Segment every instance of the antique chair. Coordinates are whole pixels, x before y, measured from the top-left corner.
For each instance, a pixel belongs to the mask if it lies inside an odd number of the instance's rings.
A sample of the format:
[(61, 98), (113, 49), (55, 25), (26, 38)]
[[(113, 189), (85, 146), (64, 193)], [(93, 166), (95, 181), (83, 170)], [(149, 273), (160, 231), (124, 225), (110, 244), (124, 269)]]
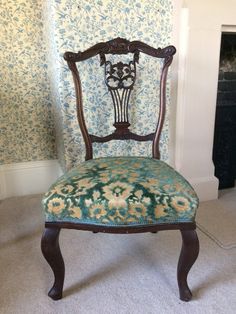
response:
[[(86, 161), (66, 173), (53, 184), (43, 199), (43, 204), (46, 218), (45, 229), (42, 239), (41, 247), (43, 254), (53, 271), (55, 279), (53, 286), (48, 294), (54, 300), (62, 298), (64, 275), (64, 264), (59, 245), (59, 235), (61, 228), (68, 228), (98, 232), (122, 234), (148, 232), (155, 232), (163, 230), (180, 230), (182, 237), (182, 247), (178, 263), (177, 276), (180, 296), (180, 300), (189, 301), (192, 295), (187, 283), (187, 276), (190, 269), (197, 258), (199, 251), (199, 243), (195, 228), (195, 216), (198, 205), (198, 198), (190, 184), (176, 171), (160, 159), (159, 142), (165, 115), (166, 82), (167, 72), (176, 50), (173, 46), (155, 49), (139, 41), (130, 41), (120, 38), (106, 42), (98, 43), (86, 51), (77, 53), (67, 52), (63, 55), (72, 73), (76, 91), (78, 119), (86, 149)], [(140, 52), (155, 58), (162, 58), (163, 64), (160, 79), (159, 113), (157, 119), (157, 126), (155, 132), (145, 135), (134, 134), (130, 129), (128, 110), (130, 97), (136, 77), (136, 65), (139, 61)], [(114, 132), (104, 137), (89, 134), (84, 118), (81, 83), (76, 63), (96, 56), (100, 55), (100, 65), (105, 67), (105, 83), (111, 95), (114, 107)], [(93, 159), (93, 153), (92, 144), (96, 142), (101, 143), (117, 139), (122, 140), (152, 141), (152, 158), (131, 156), (125, 157), (105, 157)], [(132, 54), (132, 60), (128, 63), (119, 62), (114, 64), (106, 60), (107, 55), (112, 55)], [(152, 108), (154, 113), (156, 108)]]

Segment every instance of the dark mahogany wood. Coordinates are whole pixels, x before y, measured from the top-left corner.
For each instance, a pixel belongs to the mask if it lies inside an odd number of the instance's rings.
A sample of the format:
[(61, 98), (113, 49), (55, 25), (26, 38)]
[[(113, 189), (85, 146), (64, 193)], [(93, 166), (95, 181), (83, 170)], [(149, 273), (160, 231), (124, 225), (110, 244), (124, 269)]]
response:
[[(166, 108), (166, 81), (168, 69), (176, 52), (175, 47), (169, 46), (163, 49), (159, 48), (156, 49), (146, 44), (139, 41), (130, 41), (121, 38), (117, 38), (107, 42), (99, 43), (88, 49), (83, 52), (74, 53), (72, 52), (67, 52), (63, 55), (72, 73), (75, 86), (78, 122), (80, 126), (86, 149), (86, 153), (85, 160), (93, 159), (93, 152), (92, 143), (96, 142), (103, 143), (112, 140), (123, 140), (152, 141), (153, 158), (160, 159), (159, 142), (164, 121)], [(120, 234), (138, 233), (149, 232), (155, 233), (163, 230), (181, 230), (183, 243), (178, 265), (178, 281), (181, 301), (190, 301), (191, 295), (187, 282), (187, 276), (190, 269), (198, 256), (199, 246), (196, 230), (196, 223), (184, 223), (158, 224), (133, 226), (129, 225), (125, 226), (115, 226), (88, 224), (65, 222), (45, 222), (46, 229), (42, 239), (42, 252), (52, 269), (55, 277), (55, 282), (48, 295), (55, 300), (62, 298), (62, 293), (64, 278), (64, 264), (59, 245), (59, 235), (61, 228), (82, 230), (87, 231)], [(139, 62), (139, 53), (144, 53), (152, 57), (159, 58), (163, 58), (163, 66), (161, 74), (160, 85), (159, 114), (155, 132), (145, 135), (140, 135), (133, 133), (129, 130), (128, 108), (130, 95), (136, 76), (136, 69), (135, 64)], [(105, 65), (105, 82), (111, 94), (115, 113), (114, 132), (103, 137), (95, 135), (89, 133), (84, 119), (81, 82), (76, 62), (80, 62), (95, 56), (100, 55), (100, 66)], [(126, 64), (120, 62), (114, 65), (110, 61), (106, 61), (106, 54), (128, 54), (133, 53), (133, 60)], [(126, 75), (130, 80), (130, 84), (125, 85)], [(111, 85), (109, 80), (113, 80), (117, 85)]]
[(120, 129), (118, 130), (120, 131), (116, 132), (117, 130), (113, 133), (107, 136), (102, 137), (93, 135), (90, 135), (90, 136), (92, 143), (96, 142), (101, 143), (107, 142), (111, 140), (117, 140), (124, 139), (126, 140), (133, 139), (137, 141), (149, 141), (153, 140), (155, 133), (153, 133), (146, 135), (138, 135), (128, 130), (126, 130), (123, 134)]
[[(175, 53), (177, 49), (173, 46), (169, 46), (162, 49), (160, 48), (154, 48), (150, 46), (145, 43), (138, 41), (130, 41), (126, 39), (118, 37), (107, 42), (103, 42), (96, 44), (90, 48), (82, 52), (75, 53), (73, 52), (66, 52), (64, 55), (65, 60), (71, 62), (78, 62), (86, 60), (99, 54), (121, 54), (134, 53), (138, 51), (156, 58), (165, 58), (172, 57)], [(101, 63), (104, 61), (101, 59)]]
[(180, 297), (180, 299), (184, 301), (188, 301), (192, 299), (192, 294), (188, 286), (187, 281), (187, 277), (190, 270), (197, 258), (199, 253), (199, 243), (196, 231), (194, 230), (181, 230), (182, 238), (182, 247), (179, 259), (177, 271), (177, 275)]
[(63, 258), (60, 250), (59, 243), (59, 238), (60, 228), (47, 228), (47, 225), (41, 241), (41, 249), (44, 256), (47, 261), (51, 267), (53, 271), (54, 275), (54, 283), (48, 294), (53, 300), (57, 300), (62, 298), (62, 294), (64, 281), (65, 269)]
[(83, 109), (82, 92), (81, 83), (79, 73), (76, 65), (75, 62), (68, 61), (68, 65), (72, 73), (73, 78), (75, 86), (76, 95), (77, 115), (79, 124), (81, 131), (85, 144), (86, 151), (85, 160), (87, 160), (92, 159), (93, 155), (93, 151), (91, 138), (88, 132), (88, 130), (85, 121)]

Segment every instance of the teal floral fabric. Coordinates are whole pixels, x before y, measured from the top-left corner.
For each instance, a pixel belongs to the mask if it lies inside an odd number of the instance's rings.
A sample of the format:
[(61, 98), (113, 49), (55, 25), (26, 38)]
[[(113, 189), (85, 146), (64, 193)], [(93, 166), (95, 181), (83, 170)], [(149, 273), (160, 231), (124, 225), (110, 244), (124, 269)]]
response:
[(63, 222), (86, 223), (101, 225), (134, 225), (193, 222), (198, 204), (198, 197), (188, 182), (178, 173), (165, 162), (151, 158), (135, 157), (106, 157), (87, 161), (73, 169), (61, 177), (50, 189), (43, 199), (43, 203), (47, 222)]

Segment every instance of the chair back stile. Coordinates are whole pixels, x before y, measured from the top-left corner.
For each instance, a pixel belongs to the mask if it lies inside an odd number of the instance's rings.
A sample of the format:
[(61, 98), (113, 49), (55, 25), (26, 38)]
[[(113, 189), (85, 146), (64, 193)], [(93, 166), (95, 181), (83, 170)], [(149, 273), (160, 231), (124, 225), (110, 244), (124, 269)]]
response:
[[(146, 44), (139, 41), (131, 41), (121, 38), (117, 38), (110, 41), (99, 43), (88, 49), (83, 52), (74, 53), (72, 52), (65, 52), (64, 58), (67, 62), (69, 67), (72, 72), (76, 94), (77, 116), (82, 135), (85, 143), (86, 153), (85, 160), (93, 159), (93, 149), (92, 145), (94, 142), (103, 143), (112, 140), (128, 140), (130, 139), (138, 141), (152, 141), (152, 156), (156, 159), (160, 159), (160, 154), (159, 145), (161, 133), (164, 123), (166, 108), (166, 82), (168, 70), (176, 50), (172, 45), (162, 49), (158, 48), (156, 49)], [(144, 135), (139, 135), (130, 131), (129, 115), (128, 112), (130, 96), (136, 79), (136, 65), (139, 61), (139, 56), (140, 52), (156, 58), (163, 58), (163, 63), (160, 80), (159, 113), (157, 119), (157, 124), (155, 132)], [(97, 55), (100, 55), (100, 66), (104, 66), (105, 83), (111, 95), (114, 108), (114, 125), (115, 129), (113, 133), (103, 137), (89, 134), (86, 124), (84, 116), (82, 94), (81, 82), (78, 69), (76, 63), (86, 60)], [(127, 54), (133, 53), (133, 59), (128, 63), (119, 62), (114, 64), (106, 60), (106, 54), (118, 55)]]

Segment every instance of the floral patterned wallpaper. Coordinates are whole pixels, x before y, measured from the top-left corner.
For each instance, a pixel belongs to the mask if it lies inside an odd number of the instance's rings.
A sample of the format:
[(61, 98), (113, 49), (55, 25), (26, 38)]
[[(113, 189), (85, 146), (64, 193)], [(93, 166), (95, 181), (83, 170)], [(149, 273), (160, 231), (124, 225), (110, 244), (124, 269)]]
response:
[[(100, 41), (106, 41), (119, 36), (132, 40), (140, 40), (156, 47), (163, 47), (171, 43), (172, 21), (172, 0), (166, 0), (75, 0), (51, 0), (44, 3), (45, 25), (45, 33), (47, 37), (50, 59), (49, 63), (50, 75), (54, 97), (54, 106), (58, 112), (57, 123), (57, 141), (59, 149), (59, 157), (61, 162), (67, 169), (84, 160), (85, 150), (76, 117), (75, 97), (72, 77), (62, 56), (65, 51), (76, 51), (86, 49)], [(105, 135), (111, 131), (113, 120), (112, 103), (103, 81), (103, 70), (99, 65), (98, 56), (79, 65), (84, 95), (83, 99), (89, 131), (93, 133), (97, 132), (101, 135)], [(157, 115), (158, 93), (157, 88), (159, 79), (157, 72), (160, 67), (160, 63), (147, 56), (142, 55), (138, 66), (136, 87), (133, 93), (130, 103), (132, 114), (132, 129), (143, 134), (154, 130)], [(108, 143), (94, 145), (94, 157), (109, 155), (151, 155), (151, 144), (145, 143), (113, 141)], [(162, 159), (168, 160), (168, 119), (167, 117), (161, 140)], [(168, 83), (167, 98), (167, 108), (169, 105), (170, 92)], [(130, 56), (122, 56), (127, 60)]]
[[(0, 40), (1, 53), (0, 58), (0, 164), (5, 163), (55, 158), (55, 147), (54, 126), (56, 130), (56, 139), (57, 153), (60, 161), (64, 168), (70, 168), (83, 160), (85, 152), (83, 142), (77, 122), (76, 115), (74, 87), (71, 74), (62, 57), (64, 52), (69, 50), (74, 51), (83, 50), (100, 41), (106, 41), (119, 36), (132, 40), (140, 40), (156, 47), (162, 47), (171, 43), (172, 19), (172, 0), (38, 0), (34, 1), (20, 0), (2, 0), (0, 10), (0, 25), (1, 29)], [(112, 103), (103, 81), (103, 70), (99, 65), (99, 61), (96, 57), (79, 65), (81, 73), (85, 112), (90, 132), (104, 135), (112, 131), (113, 115)], [(142, 55), (138, 66), (136, 86), (130, 102), (132, 130), (143, 134), (152, 131), (155, 126), (157, 112), (158, 96), (157, 86), (159, 79), (157, 72), (160, 67), (159, 63), (146, 56)], [(109, 143), (94, 145), (94, 157), (106, 155), (151, 155), (151, 143), (113, 141)], [(162, 159), (168, 160), (168, 117), (167, 117), (161, 140)], [(169, 104), (170, 93), (168, 84), (167, 97), (167, 108)], [(128, 60), (130, 56), (125, 56), (123, 60)]]
[(1, 0), (0, 11), (0, 90), (0, 164), (4, 164), (27, 161), (49, 159), (55, 158), (55, 141), (49, 81), (47, 73), (47, 68), (45, 42), (43, 38), (42, 4), (43, 0), (27, 1), (29, 0)]

